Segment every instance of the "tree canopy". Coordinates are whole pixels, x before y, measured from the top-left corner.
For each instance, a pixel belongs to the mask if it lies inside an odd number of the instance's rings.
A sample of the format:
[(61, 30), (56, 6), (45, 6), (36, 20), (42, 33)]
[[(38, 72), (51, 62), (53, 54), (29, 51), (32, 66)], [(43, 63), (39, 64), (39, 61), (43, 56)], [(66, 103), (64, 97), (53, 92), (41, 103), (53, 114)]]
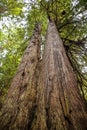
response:
[(1, 103), (3, 102), (5, 94), (6, 94), (9, 87), (12, 79), (16, 72), (17, 68), (19, 64), (24, 51), (28, 44), (32, 34), (33, 33), (34, 25), (38, 22), (42, 24), (42, 41), (41, 52), (42, 54), (45, 42), (45, 36), (47, 27), (48, 19), (49, 18), (54, 19), (58, 30), (63, 41), (64, 46), (66, 50), (67, 55), (69, 59), (77, 77), (78, 86), (81, 92), (83, 97), (87, 100), (87, 42), (87, 1), (85, 0), (33, 0), (15, 0), (17, 1), (11, 0), (3, 0), (1, 1), (0, 2), (0, 87)]

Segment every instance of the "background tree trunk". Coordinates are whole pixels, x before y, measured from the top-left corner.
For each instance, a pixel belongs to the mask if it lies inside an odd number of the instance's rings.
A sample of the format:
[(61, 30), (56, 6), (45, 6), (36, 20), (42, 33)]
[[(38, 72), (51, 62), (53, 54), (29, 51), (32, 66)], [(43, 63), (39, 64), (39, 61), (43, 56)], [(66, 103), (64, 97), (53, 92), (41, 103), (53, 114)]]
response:
[(17, 73), (14, 78), (13, 80), (4, 104), (2, 110), (1, 108), (0, 117), (0, 130), (5, 130), (3, 129), (10, 130), (16, 129), (15, 130), (19, 129), (22, 130), (26, 129), (27, 126), (28, 128), (28, 122), (31, 122), (34, 112), (35, 108), (36, 92), (37, 83), (36, 82), (36, 70), (40, 54), (40, 44), (41, 36), (40, 38), (41, 32), (41, 26), (39, 23), (35, 28), (34, 33), (29, 44), (29, 45), (26, 50), (23, 57), (18, 69)]
[(1, 127), (2, 125), (2, 130), (8, 129), (13, 130), (67, 130), (86, 130), (87, 128), (87, 116), (85, 107), (85, 103), (80, 94), (79, 90), (77, 86), (75, 75), (71, 66), (68, 59), (61, 40), (58, 33), (54, 22), (49, 22), (49, 24), (46, 37), (46, 43), (43, 58), (39, 63), (38, 59), (40, 47), (39, 48), (40, 38), (40, 30), (36, 29), (36, 30), (31, 40), (30, 44), (26, 50), (22, 61), (19, 67), (17, 74), (14, 78), (10, 88), (8, 94), (7, 98), (1, 111), (0, 124)]

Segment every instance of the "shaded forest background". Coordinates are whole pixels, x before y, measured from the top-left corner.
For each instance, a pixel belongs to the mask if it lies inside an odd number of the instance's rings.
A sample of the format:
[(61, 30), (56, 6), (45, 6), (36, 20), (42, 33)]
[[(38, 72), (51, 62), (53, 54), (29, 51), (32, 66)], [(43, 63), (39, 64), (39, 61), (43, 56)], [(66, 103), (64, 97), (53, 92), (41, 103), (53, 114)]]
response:
[(2, 0), (0, 3), (0, 107), (1, 107), (5, 98), (5, 96), (7, 92), (13, 77), (16, 73), (17, 68), (21, 60), (23, 54), (29, 42), (32, 35), (35, 23), (40, 22), (42, 25), (42, 37), (41, 54), (41, 58), (44, 49), (45, 39), (46, 30), (47, 30), (48, 17), (50, 17), (54, 19), (57, 27), (59, 31), (61, 37), (63, 41), (66, 52), (77, 77), (78, 86), (83, 97), (87, 102), (87, 1), (85, 0), (33, 0), (15, 0), (17, 1), (11, 0)]

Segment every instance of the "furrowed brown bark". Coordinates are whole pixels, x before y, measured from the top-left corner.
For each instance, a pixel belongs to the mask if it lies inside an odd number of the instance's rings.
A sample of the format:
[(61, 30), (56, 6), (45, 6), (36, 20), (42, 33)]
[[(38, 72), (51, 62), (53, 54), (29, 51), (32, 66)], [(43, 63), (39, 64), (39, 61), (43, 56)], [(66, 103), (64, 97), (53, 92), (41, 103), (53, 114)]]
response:
[(43, 77), (44, 85), (45, 93), (44, 91), (45, 97), (44, 95), (45, 99), (47, 122), (48, 130), (86, 130), (87, 128), (87, 115), (84, 101), (81, 96), (78, 88), (76, 80), (75, 75), (67, 57), (66, 53), (63, 46), (62, 40), (61, 40), (57, 30), (54, 22), (50, 22), (48, 28), (45, 48), (43, 60)]
[(33, 119), (34, 112), (36, 108), (36, 89), (37, 85), (36, 80), (36, 70), (40, 54), (39, 55), (41, 38), (40, 36), (41, 32), (41, 25), (37, 24), (35, 28), (34, 33), (29, 44), (29, 45), (26, 50), (23, 57), (18, 69), (17, 73), (14, 78), (11, 85), (10, 89), (9, 89), (7, 97), (3, 106), (0, 113), (0, 130), (11, 130), (15, 129), (16, 130), (28, 129), (29, 126), (27, 125), (30, 124), (32, 121), (32, 117)]
[(62, 40), (61, 40), (54, 22), (50, 21), (48, 26), (46, 38), (46, 43), (44, 51), (44, 53), (42, 61), (38, 61), (40, 46), (40, 32), (39, 28), (36, 28), (35, 32), (28, 47), (25, 52), (24, 56), (17, 72), (17, 74), (14, 78), (8, 93), (8, 95), (3, 107), (2, 107), (0, 119), (0, 125), (1, 129), (0, 130), (86, 130), (87, 128), (87, 115), (85, 105), (85, 103), (80, 94), (79, 90), (77, 86), (76, 78), (63, 46)]

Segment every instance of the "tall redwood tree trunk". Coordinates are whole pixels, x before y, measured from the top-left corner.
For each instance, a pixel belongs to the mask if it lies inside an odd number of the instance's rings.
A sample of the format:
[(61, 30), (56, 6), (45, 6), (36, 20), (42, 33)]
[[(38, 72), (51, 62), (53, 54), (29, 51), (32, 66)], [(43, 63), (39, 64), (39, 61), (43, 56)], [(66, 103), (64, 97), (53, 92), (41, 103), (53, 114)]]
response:
[(35, 28), (34, 33), (29, 44), (29, 45), (25, 51), (24, 55), (18, 69), (17, 73), (14, 78), (12, 82), (11, 87), (9, 89), (8, 94), (6, 98), (5, 102), (2, 109), (1, 108), (0, 125), (0, 130), (15, 130), (23, 130), (27, 128), (28, 127), (28, 123), (32, 121), (32, 116), (34, 112), (33, 112), (35, 108), (36, 96), (36, 89), (37, 85), (36, 80), (36, 70), (38, 62), (40, 57), (40, 53), (41, 31), (41, 26), (39, 23)]
[(35, 32), (28, 47), (25, 52), (24, 56), (18, 70), (17, 74), (14, 78), (10, 87), (7, 98), (5, 102), (1, 111), (0, 122), (0, 124), (1, 130), (86, 130), (87, 128), (87, 115), (85, 105), (85, 103), (80, 94), (79, 90), (77, 86), (76, 79), (72, 68), (70, 64), (63, 46), (63, 44), (60, 38), (54, 22), (50, 21), (48, 26), (46, 39), (46, 43), (43, 57), (42, 61), (39, 61), (40, 39), (40, 27), (36, 28)]
[(63, 46), (62, 40), (61, 40), (54, 22), (50, 22), (48, 28), (46, 40), (46, 44), (44, 53), (43, 62), (43, 75), (44, 87), (45, 91), (44, 93), (45, 97), (45, 101), (47, 118), (47, 125), (49, 130), (86, 130), (87, 128), (87, 114), (86, 112), (84, 100), (82, 98), (78, 89), (76, 80), (75, 75), (67, 57), (66, 53)]

